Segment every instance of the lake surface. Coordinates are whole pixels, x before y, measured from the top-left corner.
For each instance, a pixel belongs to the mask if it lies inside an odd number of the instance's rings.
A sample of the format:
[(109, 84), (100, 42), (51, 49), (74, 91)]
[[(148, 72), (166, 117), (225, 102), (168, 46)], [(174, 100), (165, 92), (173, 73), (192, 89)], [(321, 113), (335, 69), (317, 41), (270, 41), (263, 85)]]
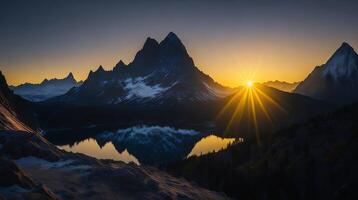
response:
[(200, 156), (212, 152), (216, 152), (226, 148), (237, 140), (233, 138), (223, 138), (213, 135), (202, 133), (198, 131), (190, 129), (181, 129), (165, 126), (148, 126), (142, 125), (140, 126), (135, 126), (109, 130), (88, 129), (80, 130), (69, 130), (46, 134), (45, 137), (60, 148), (68, 151), (85, 154), (100, 159), (110, 159), (118, 161), (122, 161), (127, 163), (132, 162), (138, 164), (157, 166), (164, 166), (170, 163), (182, 160), (191, 156)]

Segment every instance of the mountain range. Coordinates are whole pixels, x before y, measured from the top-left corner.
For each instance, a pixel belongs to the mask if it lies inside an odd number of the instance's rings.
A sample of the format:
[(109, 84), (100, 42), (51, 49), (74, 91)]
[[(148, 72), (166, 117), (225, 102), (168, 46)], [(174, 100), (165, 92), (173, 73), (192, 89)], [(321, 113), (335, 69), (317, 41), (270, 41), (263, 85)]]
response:
[(64, 95), (50, 99), (49, 102), (63, 102), (72, 104), (91, 105), (137, 104), (144, 105), (162, 104), (171, 105), (184, 102), (199, 102), (213, 100), (227, 96), (233, 92), (232, 89), (224, 87), (217, 83), (209, 76), (205, 74), (197, 68), (182, 42), (175, 34), (171, 32), (160, 43), (151, 38), (147, 38), (142, 49), (136, 54), (134, 60), (127, 65), (121, 61), (110, 71), (105, 71), (101, 65), (96, 71), (89, 73), (88, 77), (80, 87), (72, 89)]
[(358, 55), (351, 46), (347, 43), (343, 43), (328, 60), (324, 65), (318, 66), (310, 73), (306, 79), (299, 84), (293, 92), (309, 96), (313, 98), (320, 99), (329, 102), (341, 105), (355, 103), (358, 99)]
[[(137, 52), (132, 62), (127, 65), (121, 61), (111, 70), (107, 71), (101, 66), (95, 71), (91, 71), (81, 86), (73, 88), (65, 94), (52, 98), (37, 105), (36, 114), (44, 129), (79, 127), (102, 124), (130, 123), (139, 122), (172, 124), (177, 123), (188, 124), (193, 123), (204, 124), (217, 127), (221, 130), (226, 126), (240, 102), (238, 95), (246, 91), (247, 87), (228, 88), (221, 85), (213, 80), (210, 76), (205, 74), (196, 67), (193, 60), (189, 55), (185, 47), (177, 35), (171, 32), (160, 43), (151, 38), (147, 38), (141, 50)], [(257, 94), (261, 102), (254, 98), (254, 103), (257, 108), (257, 119), (263, 127), (267, 127), (274, 122), (276, 128), (302, 120), (325, 110), (328, 106), (323, 102), (300, 95), (283, 92), (257, 83), (254, 88), (263, 93)], [(243, 123), (238, 132), (235, 127), (233, 132), (244, 135), (252, 130), (253, 123), (249, 112), (244, 112)], [(230, 109), (216, 121), (217, 115), (225, 106)], [(272, 112), (269, 120), (264, 112)], [(266, 106), (266, 111), (261, 110), (262, 105)], [(275, 104), (281, 104), (284, 110)], [(273, 98), (276, 103), (269, 103)], [(271, 96), (271, 100), (266, 97)]]
[(49, 79), (45, 79), (40, 83), (38, 84), (26, 83), (16, 86), (11, 86), (10, 89), (14, 91), (14, 93), (19, 95), (24, 98), (30, 101), (36, 102), (43, 101), (56, 96), (64, 94), (70, 90), (71, 88), (80, 86), (82, 83), (82, 81), (77, 82), (74, 78), (73, 74), (69, 72), (68, 76), (62, 79), (58, 79), (56, 78), (48, 80)]
[(292, 92), (297, 86), (300, 82), (291, 82), (293, 83), (288, 82), (275, 80), (276, 81), (270, 81), (264, 82), (261, 84), (268, 86), (268, 87), (272, 87), (282, 91), (288, 92)]

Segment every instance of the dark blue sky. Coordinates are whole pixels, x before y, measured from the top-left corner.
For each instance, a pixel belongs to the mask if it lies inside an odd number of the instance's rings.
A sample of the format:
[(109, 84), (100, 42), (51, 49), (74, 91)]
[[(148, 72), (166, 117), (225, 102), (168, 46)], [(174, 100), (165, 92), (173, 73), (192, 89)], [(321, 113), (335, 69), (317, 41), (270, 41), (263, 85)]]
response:
[(97, 68), (101, 63), (108, 70), (120, 59), (130, 62), (148, 36), (161, 40), (168, 32), (173, 31), (180, 37), (199, 68), (206, 72), (225, 85), (236, 85), (248, 77), (259, 81), (275, 79), (294, 81), (303, 79), (315, 66), (323, 63), (343, 41), (349, 42), (354, 48), (358, 49), (358, 1), (349, 0), (273, 1), (236, 0), (216, 1), (210, 0), (154, 1), (100, 1), (82, 0), (35, 1), (18, 1), (2, 1), (0, 9), (0, 69), (4, 71), (10, 84), (18, 84), (26, 81), (39, 82), (45, 78), (61, 77), (72, 71), (78, 79), (86, 78), (88, 71)]

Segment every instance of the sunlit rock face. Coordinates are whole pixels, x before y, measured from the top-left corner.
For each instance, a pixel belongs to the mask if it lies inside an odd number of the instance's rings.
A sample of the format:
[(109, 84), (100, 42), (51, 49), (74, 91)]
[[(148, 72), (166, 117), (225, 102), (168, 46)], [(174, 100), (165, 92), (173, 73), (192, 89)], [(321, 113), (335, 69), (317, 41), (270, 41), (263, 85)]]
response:
[(173, 104), (183, 102), (197, 102), (213, 100), (230, 95), (232, 90), (222, 86), (214, 81), (211, 77), (203, 73), (197, 68), (179, 38), (173, 33), (169, 33), (165, 39), (159, 43), (155, 40), (148, 37), (143, 47), (136, 55), (133, 61), (127, 65), (122, 60), (110, 71), (105, 71), (101, 65), (95, 72), (91, 71), (81, 87), (70, 90), (67, 94), (51, 100), (53, 102), (64, 102), (78, 104), (105, 104), (109, 105), (118, 104), (134, 104), (138, 103)]
[(28, 131), (32, 131), (38, 129), (37, 124), (33, 118), (29, 103), (18, 96), (13, 94), (13, 92), (9, 89), (5, 79), (0, 70), (0, 130), (11, 130)]
[(358, 100), (358, 55), (350, 45), (344, 42), (341, 46), (324, 65), (319, 66), (314, 69), (305, 80), (298, 85), (294, 92), (309, 96), (318, 99), (324, 100), (332, 103), (343, 104), (347, 104), (352, 103)]
[(49, 80), (45, 79), (39, 84), (26, 83), (18, 86), (13, 86), (9, 87), (15, 92), (13, 93), (17, 94), (26, 99), (34, 102), (43, 101), (56, 96), (66, 94), (64, 93), (68, 92), (71, 88), (80, 86), (83, 82), (77, 82), (74, 78), (73, 74), (69, 72), (68, 76), (62, 79), (53, 79)]

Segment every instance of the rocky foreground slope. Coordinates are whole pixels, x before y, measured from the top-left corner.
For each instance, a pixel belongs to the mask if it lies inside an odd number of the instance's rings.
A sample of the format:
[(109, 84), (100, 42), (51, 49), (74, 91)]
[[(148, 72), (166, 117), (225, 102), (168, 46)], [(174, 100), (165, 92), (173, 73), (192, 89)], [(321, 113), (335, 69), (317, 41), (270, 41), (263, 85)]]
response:
[(8, 91), (7, 85), (3, 75), (0, 87), (0, 94), (4, 94), (1, 99), (1, 112), (0, 137), (0, 199), (120, 199), (228, 199), (225, 195), (209, 191), (192, 184), (182, 179), (177, 179), (165, 173), (153, 168), (138, 166), (134, 164), (126, 164), (122, 162), (106, 160), (99, 160), (80, 154), (69, 153), (59, 149), (46, 140), (32, 128), (28, 118), (16, 118), (21, 114), (27, 115), (14, 105), (12, 100), (20, 98)]

